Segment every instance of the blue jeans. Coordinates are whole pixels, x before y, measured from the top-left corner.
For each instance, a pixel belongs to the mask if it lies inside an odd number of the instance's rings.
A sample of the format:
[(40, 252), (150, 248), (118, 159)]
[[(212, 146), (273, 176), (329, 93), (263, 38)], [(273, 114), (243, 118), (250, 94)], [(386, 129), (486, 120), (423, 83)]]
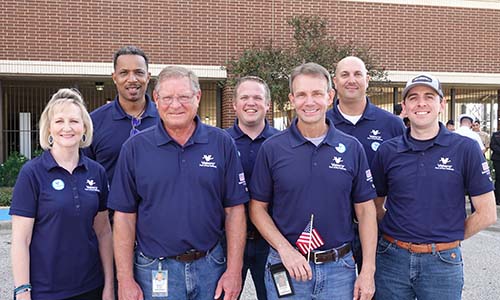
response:
[[(135, 255), (134, 273), (135, 279), (140, 286), (144, 295), (144, 300), (164, 300), (168, 299), (179, 300), (200, 300), (213, 299), (218, 280), (226, 269), (226, 259), (223, 252), (222, 246), (219, 244), (204, 257), (189, 263), (180, 262), (173, 259), (168, 258), (160, 260), (157, 258), (147, 258), (137, 251)], [(162, 265), (162, 269), (168, 271), (168, 297), (152, 297), (152, 270), (158, 270), (160, 261)]]
[(449, 250), (425, 254), (413, 253), (381, 238), (378, 244), (376, 262), (376, 272), (375, 277), (376, 291), (375, 298), (386, 300), (412, 300), (418, 298), (418, 300), (460, 300), (464, 282), (463, 271), (463, 264), (460, 246)]
[(249, 270), (253, 280), (258, 300), (266, 300), (266, 290), (264, 278), (266, 262), (269, 251), (269, 245), (263, 238), (259, 238), (254, 240), (248, 239), (247, 238), (242, 271), (242, 282), (244, 283), (247, 275), (247, 271)]
[[(308, 299), (323, 300), (352, 300), (353, 296), (354, 284), (356, 276), (356, 266), (351, 251), (343, 257), (335, 261), (328, 262), (323, 264), (315, 264), (310, 262), (313, 276), (311, 281), (297, 281), (292, 278), (291, 281), (295, 294), (283, 299), (291, 299), (304, 300)], [(278, 299), (277, 292), (273, 282), (270, 270), (271, 265), (282, 262), (277, 251), (271, 248), (267, 261), (265, 277), (267, 293), (267, 297), (271, 300)]]

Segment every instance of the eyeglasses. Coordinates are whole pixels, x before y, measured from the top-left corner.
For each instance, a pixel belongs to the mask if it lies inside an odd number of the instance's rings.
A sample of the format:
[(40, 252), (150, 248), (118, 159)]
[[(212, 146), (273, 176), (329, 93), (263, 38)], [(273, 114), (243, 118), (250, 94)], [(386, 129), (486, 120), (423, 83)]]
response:
[(180, 103), (182, 104), (186, 104), (191, 103), (193, 98), (195, 94), (193, 94), (189, 95), (171, 96), (167, 96), (159, 98), (159, 102), (163, 105), (171, 105), (175, 99)]
[(130, 131), (130, 136), (133, 136), (140, 132), (140, 130), (136, 128), (141, 125), (141, 118), (139, 117), (132, 117), (131, 122), (132, 129)]

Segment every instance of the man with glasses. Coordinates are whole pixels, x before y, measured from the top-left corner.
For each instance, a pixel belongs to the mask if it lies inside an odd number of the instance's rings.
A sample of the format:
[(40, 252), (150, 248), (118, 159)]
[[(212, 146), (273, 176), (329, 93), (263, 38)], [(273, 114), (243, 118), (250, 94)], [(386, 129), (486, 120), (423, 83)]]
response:
[(136, 134), (140, 131), (156, 124), (158, 120), (158, 114), (154, 104), (146, 93), (150, 77), (148, 70), (148, 59), (145, 53), (140, 49), (134, 46), (125, 46), (115, 52), (113, 58), (113, 64), (114, 70), (112, 74), (112, 78), (115, 84), (118, 94), (113, 101), (102, 106), (91, 113), (91, 117), (94, 125), (94, 135), (92, 143), (90, 147), (84, 149), (85, 154), (105, 167), (110, 184), (111, 184), (117, 159), (122, 145), (129, 137)]
[[(114, 248), (120, 299), (128, 300), (149, 299), (218, 299), (224, 295), (224, 299), (237, 299), (241, 288), (241, 274), (246, 228), (244, 204), (248, 201), (245, 178), (234, 143), (229, 135), (221, 129), (203, 124), (197, 115), (201, 94), (198, 78), (193, 72), (181, 67), (167, 67), (160, 72), (153, 96), (161, 119), (156, 125), (139, 133), (124, 143), (117, 164), (116, 173), (109, 197), (109, 207), (115, 210)], [(225, 229), (227, 240), (227, 263), (220, 241)]]
[[(266, 114), (269, 108), (271, 100), (270, 91), (266, 82), (259, 77), (251, 76), (247, 76), (238, 80), (234, 89), (233, 102), (233, 107), (237, 117), (233, 126), (225, 130), (234, 138), (241, 159), (247, 184), (250, 184), (253, 167), (258, 151), (265, 140), (280, 131), (270, 126), (266, 119)], [(242, 281), (245, 282), (246, 277), (248, 270), (250, 270), (258, 300), (267, 300), (264, 279), (265, 264), (269, 250), (269, 244), (264, 240), (251, 222), (248, 222), (247, 238), (244, 256), (244, 261), (242, 273)]]

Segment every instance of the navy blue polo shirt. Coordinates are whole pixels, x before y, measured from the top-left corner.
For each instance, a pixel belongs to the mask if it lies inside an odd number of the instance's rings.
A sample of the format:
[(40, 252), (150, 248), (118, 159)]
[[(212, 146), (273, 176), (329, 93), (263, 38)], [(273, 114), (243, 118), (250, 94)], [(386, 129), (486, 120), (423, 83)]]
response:
[(279, 132), (280, 131), (274, 128), (275, 127), (270, 126), (267, 120), (265, 120), (265, 126), (262, 132), (253, 140), (240, 129), (238, 125), (238, 119), (236, 119), (233, 126), (225, 130), (231, 135), (234, 140), (239, 154), (245, 175), (246, 182), (249, 185), (251, 179), (253, 168), (257, 154), (262, 144), (266, 139)]
[(72, 175), (57, 164), (49, 151), (44, 151), (42, 155), (26, 163), (20, 172), (14, 189), (10, 214), (35, 219), (30, 247), (30, 282), (33, 288), (31, 298), (43, 300), (65, 299), (94, 289), (104, 284), (104, 280), (98, 246), (98, 241), (93, 228), (94, 218), (99, 211), (106, 210), (106, 201), (108, 194), (108, 184), (104, 168), (80, 153), (80, 159)]
[(149, 257), (161, 257), (177, 255), (191, 249), (203, 251), (211, 249), (221, 238), (224, 226), (225, 208), (249, 202), (244, 175), (233, 140), (224, 130), (204, 124), (196, 117), (196, 129), (186, 144), (181, 146), (169, 136), (161, 121), (155, 126), (143, 131), (130, 139), (123, 145), (117, 165), (114, 183), (111, 188), (108, 205), (111, 209), (127, 213), (137, 213), (137, 221), (136, 230), (138, 249)]
[(448, 131), (440, 122), (440, 129), (436, 138), (426, 142), (416, 141), (411, 138), (409, 128), (404, 135), (390, 140), (381, 145), (372, 163), (372, 169), (378, 196), (382, 197), (387, 196), (385, 207), (387, 211), (380, 225), (381, 232), (402, 241), (418, 243), (447, 242), (464, 239), (464, 221), (466, 216), (465, 199), (466, 190), (472, 196), (477, 196), (493, 190), (488, 165), (476, 141)]
[(319, 233), (326, 244), (319, 249), (327, 249), (340, 246), (345, 243), (351, 242), (354, 237), (352, 217), (353, 213), (353, 204), (372, 200), (376, 196), (370, 172), (365, 154), (361, 144), (354, 138), (336, 129), (327, 118), (329, 127), (326, 137), (318, 147), (303, 137), (297, 128), (297, 119), (292, 123), (291, 127), (271, 137), (263, 143), (256, 160), (250, 188), (252, 192), (252, 199), (269, 203), (273, 207), (271, 215), (277, 227), (290, 243), (294, 244), (310, 220), (310, 216), (314, 213), (314, 227)]
[[(247, 185), (250, 183), (254, 164), (259, 150), (262, 144), (266, 139), (279, 132), (280, 131), (269, 125), (268, 120), (265, 120), (265, 126), (262, 132), (253, 140), (240, 129), (238, 125), (238, 119), (235, 119), (234, 126), (226, 129), (226, 130), (231, 136), (234, 139), (238, 152), (243, 168)], [(256, 231), (255, 227), (248, 217), (248, 209), (246, 210), (247, 216), (247, 231)], [(251, 196), (251, 191), (249, 191), (249, 192)]]
[[(130, 132), (132, 128), (132, 117), (124, 112), (118, 101), (118, 95), (113, 101), (104, 105), (95, 110), (90, 114), (94, 128), (93, 140), (91, 145), (84, 149), (84, 153), (90, 158), (100, 163), (105, 169), (110, 183), (112, 182), (114, 171), (122, 144), (130, 137)], [(146, 94), (146, 109), (141, 118), (141, 124), (136, 128), (142, 130), (155, 125), (159, 119), (158, 113), (155, 105)]]
[(348, 120), (343, 117), (338, 108), (338, 99), (334, 104), (333, 108), (327, 112), (327, 117), (333, 121), (336, 128), (344, 132), (357, 138), (363, 146), (369, 163), (372, 161), (375, 153), (382, 142), (403, 134), (405, 129), (404, 124), (400, 118), (374, 105), (366, 98), (367, 104), (365, 110), (357, 123), (353, 124)]

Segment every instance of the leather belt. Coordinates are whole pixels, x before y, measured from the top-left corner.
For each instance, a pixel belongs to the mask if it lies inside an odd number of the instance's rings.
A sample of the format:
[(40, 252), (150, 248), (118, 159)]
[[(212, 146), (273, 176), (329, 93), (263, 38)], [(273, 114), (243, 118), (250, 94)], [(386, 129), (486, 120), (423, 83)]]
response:
[(409, 242), (405, 242), (397, 240), (383, 233), (383, 238), (389, 242), (396, 245), (401, 248), (405, 249), (413, 253), (430, 253), (448, 250), (458, 247), (460, 245), (460, 241), (456, 241), (445, 243), (418, 244), (413, 243)]
[(194, 250), (190, 250), (182, 254), (168, 257), (168, 258), (177, 260), (178, 261), (186, 263), (190, 263), (191, 262), (199, 259), (206, 256), (207, 252), (208, 251), (200, 251)]
[[(351, 251), (351, 247), (350, 243), (349, 243), (340, 247), (327, 250), (319, 251), (315, 251), (311, 252), (311, 261), (315, 264), (320, 264), (332, 261), (336, 261), (347, 254)], [(303, 255), (307, 258), (307, 254)]]
[(256, 230), (252, 230), (254, 231), (248, 231), (247, 234), (247, 239), (252, 240), (260, 240), (262, 237), (258, 231)]

